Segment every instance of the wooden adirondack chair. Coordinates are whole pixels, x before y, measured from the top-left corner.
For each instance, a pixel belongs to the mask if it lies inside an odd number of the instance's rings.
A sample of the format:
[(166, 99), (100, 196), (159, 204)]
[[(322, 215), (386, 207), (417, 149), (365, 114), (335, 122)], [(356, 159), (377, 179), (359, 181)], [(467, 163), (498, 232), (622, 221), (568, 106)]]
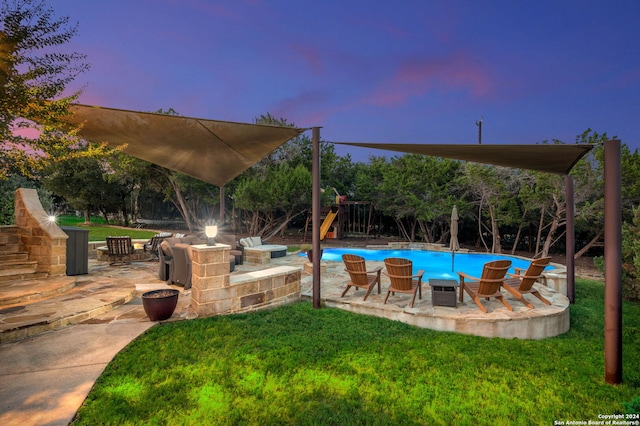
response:
[(381, 266), (375, 268), (367, 272), (365, 259), (363, 257), (351, 254), (344, 254), (342, 258), (345, 265), (345, 270), (350, 274), (350, 280), (347, 284), (347, 286), (341, 295), (343, 298), (351, 287), (367, 289), (363, 300), (366, 300), (371, 291), (375, 286), (377, 284), (379, 295), (381, 292), (380, 276), (382, 268)]
[(414, 307), (415, 298), (417, 293), (419, 294), (419, 298), (422, 299), (421, 290), (422, 282), (422, 278), (424, 271), (420, 270), (415, 274), (412, 273), (412, 261), (402, 258), (388, 258), (384, 260), (387, 272), (385, 273), (390, 279), (391, 283), (389, 287), (387, 295), (384, 302), (386, 304), (390, 294), (397, 292), (413, 294), (410, 307)]
[(463, 302), (465, 290), (483, 312), (487, 313), (485, 306), (481, 303), (480, 298), (495, 298), (502, 302), (511, 312), (513, 309), (505, 299), (500, 290), (505, 276), (512, 262), (508, 260), (497, 260), (485, 264), (480, 278), (473, 277), (463, 272), (458, 272), (460, 279), (460, 302)]
[[(549, 263), (551, 258), (547, 257), (533, 260), (524, 274), (508, 274), (508, 278), (503, 283), (503, 287), (512, 295), (518, 299), (528, 307), (533, 310), (533, 305), (524, 299), (524, 294), (531, 294), (539, 299), (545, 304), (550, 305), (551, 303), (540, 294), (538, 290), (533, 287), (533, 285), (538, 279), (543, 278), (542, 272)], [(523, 270), (517, 270), (518, 273)]]

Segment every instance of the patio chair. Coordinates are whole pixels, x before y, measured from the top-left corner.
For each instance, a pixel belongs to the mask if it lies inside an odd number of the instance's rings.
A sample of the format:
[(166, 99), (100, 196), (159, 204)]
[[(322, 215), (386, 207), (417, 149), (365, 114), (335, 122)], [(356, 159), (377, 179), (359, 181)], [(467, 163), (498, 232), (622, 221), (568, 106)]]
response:
[(388, 258), (384, 260), (387, 272), (384, 274), (390, 278), (391, 283), (388, 289), (388, 292), (384, 302), (386, 304), (390, 294), (397, 292), (413, 294), (410, 307), (413, 307), (415, 301), (416, 293), (418, 293), (420, 299), (422, 299), (421, 291), (422, 279), (424, 271), (420, 270), (415, 274), (412, 273), (412, 261), (404, 258)]
[(157, 234), (151, 238), (148, 242), (143, 245), (143, 252), (150, 252), (152, 256), (150, 260), (159, 260), (158, 247), (162, 241), (166, 238), (171, 237), (171, 234)]
[(375, 286), (377, 284), (379, 295), (381, 292), (381, 275), (382, 267), (380, 266), (368, 271), (367, 272), (365, 259), (363, 257), (351, 254), (344, 254), (342, 258), (346, 268), (344, 269), (349, 273), (350, 279), (346, 288), (341, 295), (343, 298), (351, 287), (367, 289), (363, 300), (366, 300), (371, 291)]
[(533, 284), (539, 279), (544, 278), (542, 272), (552, 259), (549, 257), (542, 258), (533, 260), (527, 270), (522, 274), (524, 270), (520, 268), (516, 269), (516, 274), (507, 274), (507, 278), (503, 283), (504, 289), (531, 309), (535, 309), (533, 305), (524, 299), (524, 294), (530, 294), (536, 297), (549, 306), (551, 303), (541, 295), (537, 289), (533, 288)]
[(231, 256), (235, 256), (235, 261), (234, 265), (243, 265), (244, 246), (240, 245), (237, 239), (235, 234), (230, 234), (226, 233), (224, 234), (220, 234), (216, 237), (216, 241), (220, 243), (229, 245), (231, 247), (230, 254)]
[[(108, 236), (106, 239), (109, 260), (112, 260), (111, 265), (129, 263), (131, 262), (134, 250), (131, 238), (127, 236)], [(128, 262), (124, 262), (124, 257), (128, 257)]]
[[(505, 299), (500, 290), (505, 276), (512, 262), (508, 260), (497, 260), (485, 264), (480, 278), (473, 277), (463, 272), (458, 272), (460, 279), (460, 302), (463, 302), (465, 290), (478, 306), (483, 313), (487, 313), (485, 306), (481, 303), (480, 298), (484, 298), (488, 300), (491, 298), (495, 298), (502, 302), (511, 312), (513, 309)], [(465, 281), (465, 279), (470, 280), (472, 281)]]
[(173, 255), (173, 262), (170, 274), (170, 283), (181, 285), (186, 289), (191, 288), (191, 278), (192, 266), (189, 254), (189, 244), (179, 243), (172, 246), (171, 248)]
[(169, 281), (173, 267), (173, 255), (172, 251), (171, 246), (168, 241), (164, 241), (159, 244), (157, 250), (159, 261), (159, 265), (158, 278), (163, 281)]

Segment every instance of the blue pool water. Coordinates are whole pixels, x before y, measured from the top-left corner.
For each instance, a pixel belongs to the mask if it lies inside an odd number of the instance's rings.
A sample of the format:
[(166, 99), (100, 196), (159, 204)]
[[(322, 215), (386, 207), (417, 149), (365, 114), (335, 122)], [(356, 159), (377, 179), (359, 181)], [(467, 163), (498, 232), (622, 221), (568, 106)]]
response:
[[(452, 252), (417, 250), (375, 250), (351, 248), (324, 248), (322, 260), (342, 262), (342, 255), (347, 253), (362, 256), (365, 260), (376, 261), (382, 261), (386, 258), (395, 257), (406, 258), (412, 260), (414, 272), (421, 270), (425, 271), (424, 278), (458, 279), (457, 271), (464, 272), (477, 278), (481, 275), (484, 264), (491, 261), (505, 259), (512, 261), (512, 266), (509, 272), (514, 273), (516, 268), (527, 269), (531, 261), (511, 256), (481, 253), (460, 253), (456, 252), (453, 258), (453, 271), (452, 267)], [(554, 268), (548, 265), (547, 270)], [(306, 256), (305, 252), (300, 255)]]

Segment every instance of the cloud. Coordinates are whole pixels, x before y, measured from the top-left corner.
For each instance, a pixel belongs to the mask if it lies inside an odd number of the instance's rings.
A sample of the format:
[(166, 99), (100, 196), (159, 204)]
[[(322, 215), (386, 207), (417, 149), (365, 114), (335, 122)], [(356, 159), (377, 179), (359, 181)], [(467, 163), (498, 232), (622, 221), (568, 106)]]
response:
[(277, 117), (286, 117), (298, 125), (305, 125), (305, 123), (323, 123), (331, 112), (322, 107), (328, 100), (328, 95), (324, 92), (317, 91), (301, 93), (297, 96), (284, 99), (274, 105), (273, 114)]
[(178, 0), (180, 1), (171, 0), (174, 4), (187, 7), (206, 14), (216, 17), (232, 19), (238, 19), (242, 16), (240, 13), (222, 4), (218, 3), (213, 4), (210, 2), (202, 0)]
[(491, 93), (493, 86), (488, 70), (478, 61), (463, 52), (458, 52), (444, 58), (410, 58), (404, 61), (386, 81), (382, 81), (377, 89), (363, 100), (363, 103), (378, 106), (391, 106), (396, 107), (405, 104), (410, 98), (423, 96), (433, 90), (442, 93), (465, 90), (473, 97), (483, 97)]
[(640, 83), (640, 68), (633, 68), (623, 72), (615, 73), (609, 78), (603, 81), (599, 88), (603, 91), (625, 89), (638, 86)]
[(323, 74), (325, 70), (324, 63), (321, 58), (321, 53), (319, 49), (313, 46), (305, 45), (298, 43), (292, 43), (288, 46), (295, 55), (296, 55), (296, 59), (300, 59), (307, 64), (310, 70), (316, 74)]

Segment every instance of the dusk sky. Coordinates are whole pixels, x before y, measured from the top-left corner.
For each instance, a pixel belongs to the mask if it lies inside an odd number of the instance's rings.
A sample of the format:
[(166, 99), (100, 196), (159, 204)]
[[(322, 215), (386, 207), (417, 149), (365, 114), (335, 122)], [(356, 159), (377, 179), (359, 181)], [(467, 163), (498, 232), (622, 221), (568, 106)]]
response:
[[(302, 127), (322, 126), (321, 139), (329, 141), (420, 143), (478, 143), (478, 120), (483, 119), (482, 142), (529, 144), (557, 138), (569, 144), (587, 128), (616, 137), (633, 149), (640, 146), (640, 1), (543, 0), (531, 1), (396, 0), (392, 1), (194, 0), (58, 0), (49, 2), (58, 16), (68, 16), (79, 23), (79, 33), (68, 47), (87, 55), (92, 70), (78, 77), (77, 84), (86, 86), (81, 103), (142, 111), (174, 108), (180, 115), (250, 123), (266, 112)], [(359, 161), (385, 152), (339, 147), (338, 154), (349, 152)]]

